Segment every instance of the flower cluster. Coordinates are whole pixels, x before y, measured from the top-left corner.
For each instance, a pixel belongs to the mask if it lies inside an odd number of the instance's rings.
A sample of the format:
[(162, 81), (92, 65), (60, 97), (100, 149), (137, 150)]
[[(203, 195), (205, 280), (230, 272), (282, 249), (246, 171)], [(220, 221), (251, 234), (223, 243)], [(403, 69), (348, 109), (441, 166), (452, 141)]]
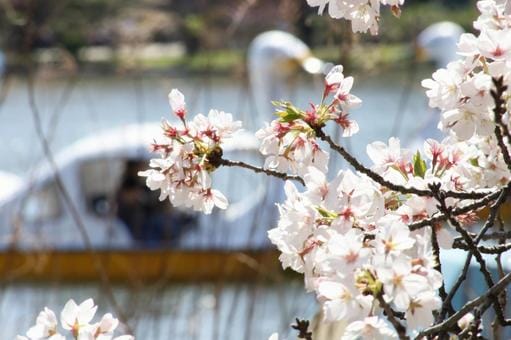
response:
[[(440, 295), (443, 279), (438, 262), (439, 247), (447, 249), (453, 246), (453, 229), (430, 219), (420, 228), (411, 228), (410, 224), (441, 215), (461, 234), (471, 238), (461, 227), (477, 219), (474, 209), (462, 214), (462, 208), (490, 192), (495, 193), (511, 181), (511, 157), (507, 146), (511, 142), (509, 108), (511, 96), (507, 89), (511, 79), (511, 14), (503, 1), (485, 0), (478, 3), (481, 14), (474, 27), (482, 32), (478, 36), (466, 34), (459, 39), (459, 53), (463, 58), (434, 73), (432, 79), (424, 80), (430, 105), (441, 110), (440, 129), (447, 134), (442, 141), (427, 139), (421, 151), (403, 149), (398, 138), (390, 138), (388, 143), (374, 142), (366, 148), (373, 165), (367, 169), (322, 130), (331, 121), (343, 130), (343, 137), (350, 137), (359, 130), (358, 124), (350, 118), (350, 110), (360, 105), (362, 101), (351, 93), (353, 78), (344, 76), (342, 66), (336, 66), (327, 74), (321, 103), (302, 110), (287, 102), (276, 102), (277, 118), (255, 134), (261, 141), (260, 151), (265, 157), (266, 173), (282, 178), (303, 180), (304, 187), (298, 187), (288, 180), (284, 187), (286, 200), (278, 205), (280, 216), (277, 226), (269, 232), (269, 239), (280, 249), (282, 266), (304, 274), (305, 288), (316, 293), (327, 320), (344, 320), (348, 322), (344, 338), (391, 338), (415, 336), (434, 322), (434, 313), (442, 307)], [(218, 120), (219, 113), (210, 114), (209, 119), (201, 115), (188, 124), (185, 120), (186, 109), (182, 95), (175, 91), (171, 96), (171, 105), (184, 126), (178, 128), (166, 123), (164, 127), (166, 143), (155, 143), (155, 149), (162, 153), (162, 159), (152, 163), (154, 169), (144, 173), (151, 188), (161, 188), (163, 197), (170, 196), (172, 201), (210, 212), (213, 205), (202, 193), (209, 187), (209, 175), (219, 164), (213, 161), (221, 156), (220, 142), (240, 127), (230, 116)], [(321, 13), (327, 5), (332, 16), (351, 19), (355, 30), (376, 30), (380, 2), (309, 0), (310, 6), (319, 6)], [(321, 139), (348, 161), (357, 171), (341, 170), (332, 180), (328, 178), (329, 155), (320, 145)], [(459, 328), (466, 328), (472, 319), (468, 316), (459, 322)], [(397, 9), (402, 2), (381, 2)], [(252, 166), (244, 166), (259, 172), (265, 171)], [(287, 172), (298, 176), (286, 176)]]
[[(97, 309), (92, 299), (87, 299), (78, 305), (71, 299), (66, 304), (61, 312), (60, 317), (61, 327), (70, 334), (72, 339), (81, 340), (134, 340), (135, 338), (130, 335), (125, 335), (114, 337), (114, 333), (120, 322), (109, 313), (105, 314), (99, 322), (93, 323), (92, 322)], [(58, 319), (53, 311), (46, 307), (39, 314), (36, 320), (36, 324), (27, 331), (26, 336), (18, 336), (16, 340), (42, 340), (46, 339), (53, 340), (64, 340), (68, 338), (59, 332), (58, 325)]]
[(343, 131), (343, 137), (348, 137), (358, 132), (359, 128), (357, 122), (349, 118), (349, 110), (357, 107), (361, 104), (361, 100), (350, 92), (353, 85), (353, 77), (343, 77), (343, 66), (339, 65), (332, 68), (325, 78), (325, 88), (321, 104), (317, 105), (312, 104), (308, 110), (304, 111), (297, 108), (287, 102), (276, 102), (278, 118), (256, 133), (257, 137), (262, 140), (260, 150), (263, 155), (267, 156), (265, 164), (265, 168), (302, 175), (306, 174), (308, 166), (313, 166), (323, 171), (327, 168), (329, 157), (327, 152), (321, 149), (316, 140), (316, 128), (321, 128), (329, 121), (335, 122)]
[(380, 5), (387, 5), (391, 6), (392, 13), (398, 17), (400, 14), (400, 6), (404, 4), (404, 0), (307, 0), (307, 3), (312, 7), (318, 7), (318, 13), (322, 14), (328, 5), (328, 14), (333, 18), (338, 19), (343, 18), (352, 22), (352, 30), (355, 32), (367, 32), (368, 30), (374, 35), (378, 33), (378, 24), (380, 16)]
[[(432, 312), (441, 305), (436, 291), (442, 285), (442, 276), (435, 268), (436, 261), (433, 255), (430, 239), (431, 231), (427, 228), (411, 234), (400, 213), (387, 210), (385, 196), (380, 187), (367, 177), (348, 171), (340, 171), (332, 181), (327, 181), (324, 174), (311, 166), (305, 178), (307, 190), (300, 192), (292, 183), (287, 182), (285, 188), (287, 200), (279, 206), (280, 216), (278, 227), (269, 231), (270, 240), (282, 251), (280, 259), (284, 266), (305, 274), (306, 289), (316, 292), (323, 305), (325, 318), (330, 321), (343, 319), (352, 322), (362, 322), (366, 317), (382, 316), (378, 310), (378, 298), (383, 297), (395, 310), (406, 314), (409, 330), (415, 331), (430, 325), (433, 320)], [(362, 332), (363, 326), (356, 323), (349, 326), (355, 332), (358, 326)], [(384, 319), (368, 319), (369, 323), (381, 323)]]
[[(277, 227), (269, 232), (269, 237), (282, 253), (280, 258), (283, 265), (304, 274), (306, 288), (316, 292), (327, 320), (350, 320), (345, 336), (362, 337), (373, 332), (383, 332), (389, 326), (383, 319), (383, 304), (387, 304), (394, 311), (403, 313), (408, 334), (413, 335), (433, 323), (433, 312), (442, 306), (438, 291), (442, 284), (442, 275), (436, 268), (438, 260), (433, 251), (431, 226), (411, 232), (406, 224), (429, 218), (438, 212), (438, 202), (434, 196), (407, 194), (381, 186), (363, 175), (342, 170), (330, 183), (325, 177), (326, 170), (310, 162), (304, 175), (306, 189), (302, 193), (291, 183), (286, 184), (286, 201), (280, 205), (280, 219)], [(503, 90), (511, 78), (511, 16), (506, 12), (504, 4), (493, 1), (482, 1), (477, 4), (482, 13), (474, 25), (483, 32), (477, 37), (469, 34), (461, 36), (458, 52), (465, 57), (434, 73), (433, 78), (423, 81), (431, 106), (442, 110), (440, 128), (449, 135), (442, 141), (425, 140), (422, 154), (402, 148), (398, 139), (390, 138), (388, 144), (377, 142), (368, 145), (367, 152), (373, 163), (371, 170), (383, 180), (402, 187), (426, 190), (435, 184), (445, 191), (476, 191), (506, 185), (511, 178), (495, 129), (501, 128), (504, 142), (509, 143), (508, 108), (510, 97), (505, 91), (503, 108), (496, 109), (495, 79), (501, 78)], [(453, 237), (450, 229), (434, 224), (435, 234), (441, 247), (448, 248), (452, 246)], [(466, 205), (467, 200), (446, 198), (444, 204), (451, 207)], [(473, 212), (456, 217), (460, 223), (471, 223), (476, 217)], [(378, 338), (395, 338), (398, 334), (391, 332), (387, 334), (379, 333)], [(335, 11), (340, 2), (330, 2), (330, 12)], [(329, 81), (333, 74), (327, 76), (326, 94), (331, 91)], [(347, 94), (347, 107), (352, 102)]]
[[(287, 155), (287, 165), (291, 161), (298, 173), (304, 177), (306, 190), (302, 193), (291, 181), (285, 184), (286, 201), (279, 205), (280, 217), (277, 228), (270, 230), (269, 237), (282, 253), (280, 259), (283, 265), (304, 274), (306, 288), (317, 293), (327, 320), (349, 320), (347, 334), (362, 336), (374, 332), (384, 339), (398, 336), (386, 321), (378, 304), (383, 298), (393, 309), (406, 315), (408, 329), (412, 334), (433, 323), (433, 311), (441, 307), (437, 291), (442, 283), (442, 275), (435, 269), (436, 263), (431, 244), (431, 229), (427, 228), (411, 233), (406, 224), (433, 215), (437, 210), (433, 197), (405, 196), (384, 188), (366, 176), (348, 171), (340, 171), (332, 181), (326, 180), (327, 166), (299, 158), (285, 142), (291, 129), (271, 135), (265, 134), (261, 151), (267, 155), (266, 145), (272, 145), (281, 159)], [(378, 142), (369, 145), (367, 151), (374, 164), (373, 171), (391, 182), (426, 189), (429, 183), (437, 182), (456, 164), (455, 151), (438, 150), (441, 146), (430, 139), (426, 144), (426, 156), (431, 158), (427, 163), (419, 153), (414, 154), (400, 146), (399, 140), (391, 138), (388, 145)], [(279, 119), (271, 124), (297, 124), (310, 132), (309, 143), (316, 143), (315, 129), (323, 127), (328, 120), (339, 122), (341, 117), (350, 123), (345, 125), (356, 126), (355, 122), (347, 119), (349, 109), (360, 105), (360, 100), (349, 93), (353, 80), (342, 75), (342, 66), (336, 66), (326, 77), (322, 104), (315, 106), (315, 111), (302, 112), (288, 104), (285, 110), (278, 112)], [(452, 238), (448, 230), (438, 226), (437, 234), (441, 246), (450, 247)], [(326, 104), (324, 99), (334, 93), (332, 104)], [(275, 152), (266, 160), (274, 161)], [(449, 188), (453, 186), (450, 180), (446, 183)]]
[(213, 188), (210, 173), (218, 166), (218, 162), (222, 155), (221, 145), (224, 140), (233, 136), (241, 127), (241, 121), (234, 121), (231, 114), (216, 110), (210, 110), (208, 117), (198, 113), (191, 122), (186, 120), (186, 106), (184, 96), (178, 90), (174, 89), (169, 93), (169, 101), (174, 113), (181, 120), (174, 125), (164, 120), (162, 128), (164, 132), (153, 145), (153, 150), (159, 153), (161, 157), (150, 161), (150, 169), (139, 173), (139, 175), (147, 177), (147, 185), (152, 190), (161, 190), (160, 201), (168, 198), (174, 206), (184, 206), (209, 214), (215, 206), (222, 209), (226, 208), (228, 204), (227, 200), (221, 192)]
[[(449, 153), (448, 148), (457, 155), (451, 158), (464, 165), (465, 169), (458, 169), (459, 178), (470, 187), (489, 187), (506, 183), (510, 179), (510, 175), (494, 132), (497, 127), (509, 132), (509, 115), (505, 113), (499, 117), (495, 116), (495, 103), (490, 90), (494, 87), (493, 80), (502, 77), (503, 85), (509, 85), (511, 80), (511, 12), (506, 12), (505, 2), (490, 0), (477, 2), (481, 14), (473, 26), (481, 32), (478, 36), (468, 33), (461, 36), (458, 46), (458, 53), (462, 58), (448, 64), (446, 68), (436, 71), (430, 79), (423, 80), (422, 84), (427, 90), (430, 106), (441, 109), (439, 128), (449, 135), (443, 143), (442, 153)], [(510, 94), (506, 92), (502, 96), (508, 100), (507, 107), (509, 107)]]

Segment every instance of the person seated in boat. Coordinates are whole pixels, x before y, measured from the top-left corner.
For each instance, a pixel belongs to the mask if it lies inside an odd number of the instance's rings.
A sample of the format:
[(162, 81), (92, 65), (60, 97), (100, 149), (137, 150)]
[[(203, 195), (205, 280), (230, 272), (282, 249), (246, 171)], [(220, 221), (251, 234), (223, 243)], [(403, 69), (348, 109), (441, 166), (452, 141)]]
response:
[(144, 179), (138, 176), (138, 172), (145, 168), (145, 162), (137, 161), (127, 161), (121, 183), (116, 195), (116, 214), (119, 219), (123, 221), (135, 241), (142, 246), (150, 247), (161, 246), (174, 246), (178, 244), (180, 237), (184, 231), (189, 230), (195, 219), (193, 216), (184, 213), (172, 207), (168, 201), (159, 202), (158, 193), (149, 190), (145, 184)]

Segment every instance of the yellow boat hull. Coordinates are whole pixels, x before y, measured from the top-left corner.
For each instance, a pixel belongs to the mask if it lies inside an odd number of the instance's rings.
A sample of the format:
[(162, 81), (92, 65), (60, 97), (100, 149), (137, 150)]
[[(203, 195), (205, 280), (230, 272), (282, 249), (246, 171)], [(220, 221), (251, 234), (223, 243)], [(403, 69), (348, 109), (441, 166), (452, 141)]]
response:
[(100, 281), (106, 278), (109, 282), (140, 283), (166, 280), (174, 282), (185, 281), (210, 281), (223, 280), (228, 281), (235, 280), (240, 281), (253, 280), (257, 278), (274, 280), (282, 277), (283, 272), (278, 259), (278, 253), (274, 250), (248, 251), (180, 251), (164, 249), (160, 250), (110, 250), (90, 252), (86, 251), (39, 251), (35, 252), (9, 251), (0, 253), (0, 276), (3, 282), (14, 281), (57, 281), (61, 282), (72, 281)]

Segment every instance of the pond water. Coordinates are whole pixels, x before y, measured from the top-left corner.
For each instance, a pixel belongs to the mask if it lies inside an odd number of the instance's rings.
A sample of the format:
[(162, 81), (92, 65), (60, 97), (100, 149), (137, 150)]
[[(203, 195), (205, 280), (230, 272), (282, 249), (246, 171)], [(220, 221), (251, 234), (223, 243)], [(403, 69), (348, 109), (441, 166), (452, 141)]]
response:
[[(305, 294), (301, 280), (276, 284), (209, 284), (179, 285), (163, 283), (140, 287), (114, 287), (114, 293), (138, 339), (265, 339), (274, 331), (289, 332), (289, 325), (295, 317), (310, 318), (318, 311), (313, 296)], [(87, 76), (71, 80), (38, 79), (36, 83), (36, 99), (48, 138), (55, 153), (74, 141), (94, 132), (127, 124), (155, 121), (169, 117), (167, 94), (171, 88), (179, 88), (186, 94), (190, 113), (207, 112), (210, 107), (234, 113), (239, 119), (254, 119), (253, 108), (248, 93), (240, 81), (231, 79), (174, 78), (161, 76), (137, 78)], [(343, 143), (366, 163), (365, 144), (375, 140), (387, 140), (397, 118), (400, 123), (400, 135), (410, 140), (419, 126), (428, 120), (432, 113), (427, 107), (427, 101), (418, 83), (431, 72), (426, 71), (418, 76), (412, 87), (407, 83), (408, 75), (404, 73), (383, 74), (368, 78), (356, 77), (353, 92), (363, 100), (362, 107), (352, 112), (360, 127), (360, 133)], [(92, 296), (101, 308), (99, 312), (113, 311), (99, 284), (64, 285), (55, 283), (46, 285), (18, 284), (4, 284), (0, 291), (0, 330), (3, 339), (12, 339), (18, 333), (23, 333), (34, 322), (38, 312), (46, 305), (58, 312), (70, 297), (80, 301)], [(0, 107), (0, 134), (2, 138), (0, 145), (0, 170), (12, 172), (22, 176), (43, 159), (40, 143), (36, 135), (29, 105), (26, 81), (14, 78), (5, 101)], [(311, 100), (316, 100), (323, 93), (321, 80), (302, 80), (295, 85), (291, 100), (300, 107), (306, 107)], [(396, 117), (404, 90), (409, 98), (403, 115)]]
[[(246, 87), (238, 80), (219, 78), (206, 79), (196, 78), (175, 78), (159, 76), (140, 78), (112, 77), (94, 77), (89, 76), (67, 79), (37, 79), (35, 87), (35, 97), (50, 144), (55, 153), (80, 138), (99, 131), (128, 124), (159, 121), (163, 118), (172, 119), (167, 100), (167, 94), (171, 88), (179, 88), (186, 95), (190, 113), (207, 112), (211, 107), (234, 113), (238, 119), (260, 122), (256, 126), (263, 126), (262, 122), (272, 119), (269, 113), (260, 119), (254, 118), (254, 107)], [(428, 108), (424, 91), (419, 84), (421, 79), (431, 74), (423, 70), (411, 85), (407, 80), (409, 75), (402, 73), (382, 74), (372, 77), (356, 77), (353, 92), (363, 100), (362, 106), (351, 113), (360, 125), (360, 132), (345, 143), (366, 162), (365, 145), (374, 140), (387, 140), (393, 128), (404, 90), (408, 98), (403, 114), (397, 117), (401, 127), (398, 134), (408, 139), (434, 114)], [(0, 107), (0, 133), (3, 141), (0, 145), (0, 154), (9, 156), (0, 158), (0, 170), (23, 174), (42, 159), (40, 143), (34, 131), (34, 125), (28, 100), (27, 83), (21, 79), (13, 79), (4, 103)], [(294, 87), (290, 100), (300, 107), (306, 108), (311, 101), (319, 101), (322, 91), (321, 79), (302, 79)]]
[[(143, 340), (194, 339), (251, 339), (255, 340), (266, 339), (276, 330), (284, 334), (292, 334), (289, 326), (295, 317), (312, 318), (318, 309), (312, 296), (304, 293), (302, 281), (292, 281), (279, 285), (251, 284), (235, 284), (153, 285), (140, 288), (113, 287), (118, 304), (137, 338)], [(38, 312), (47, 306), (54, 310), (58, 318), (61, 309), (70, 297), (80, 302), (92, 296), (99, 307), (95, 320), (108, 311), (119, 316), (109, 304), (101, 288), (93, 284), (83, 285), (56, 285), (24, 285), (3, 288), (0, 309), (0, 323), (2, 339), (14, 339), (16, 334), (25, 332), (34, 323)]]

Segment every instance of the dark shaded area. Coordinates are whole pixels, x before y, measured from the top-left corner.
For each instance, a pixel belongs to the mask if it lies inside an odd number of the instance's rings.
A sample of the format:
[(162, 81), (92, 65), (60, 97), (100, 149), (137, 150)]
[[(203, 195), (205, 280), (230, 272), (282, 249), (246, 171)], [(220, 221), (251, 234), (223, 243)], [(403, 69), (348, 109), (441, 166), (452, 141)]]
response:
[(133, 4), (136, 0), (87, 0), (83, 1), (75, 0), (67, 0), (63, 1), (55, 0), (40, 1), (34, 0), (9, 0), (0, 2), (0, 25), (2, 45), (6, 50), (14, 52), (27, 52), (39, 47), (61, 46), (74, 55), (79, 48), (89, 44), (112, 42), (115, 38), (102, 30), (102, 26), (97, 26), (106, 19), (115, 18), (121, 11), (124, 6)]
[(138, 172), (145, 169), (147, 166), (145, 162), (137, 161), (128, 161), (121, 182), (119, 189), (115, 196), (116, 208), (116, 214), (119, 219), (122, 220), (132, 236), (142, 246), (148, 247), (163, 246), (175, 246), (184, 232), (188, 232), (192, 231), (197, 222), (196, 216), (186, 213), (171, 206), (167, 200), (161, 201), (158, 198), (160, 192), (152, 191), (145, 185), (145, 181), (143, 177), (138, 176)]
[[(7, 0), (0, 2), (0, 46), (9, 51), (30, 51), (35, 48), (54, 46), (63, 47), (75, 56), (80, 47), (92, 45), (108, 45), (113, 46), (131, 40), (146, 42), (157, 42), (184, 41), (190, 52), (196, 52), (203, 48), (214, 48), (244, 46), (259, 32), (270, 29), (285, 29), (299, 36), (309, 44), (324, 44), (340, 34), (339, 21), (330, 19), (327, 15), (317, 17), (317, 8), (310, 8), (304, 0), (220, 0), (216, 1), (196, 0), (181, 1), (175, 0), (51, 0), (44, 1), (34, 0)], [(405, 37), (411, 32), (402, 29), (402, 24), (409, 21), (406, 17), (413, 17), (418, 26), (429, 23), (429, 9), (442, 7), (446, 10), (459, 11), (466, 7), (473, 7), (469, 0), (445, 0), (441, 1), (407, 0), (404, 6), (403, 17), (391, 24), (401, 28), (401, 34), (383, 29), (379, 39), (396, 41)], [(390, 14), (387, 7), (382, 7), (382, 21), (388, 20)], [(414, 8), (421, 11), (422, 16), (408, 15), (407, 11), (416, 14)], [(460, 18), (456, 13), (450, 13), (453, 21)], [(465, 24), (471, 25), (470, 19)]]

